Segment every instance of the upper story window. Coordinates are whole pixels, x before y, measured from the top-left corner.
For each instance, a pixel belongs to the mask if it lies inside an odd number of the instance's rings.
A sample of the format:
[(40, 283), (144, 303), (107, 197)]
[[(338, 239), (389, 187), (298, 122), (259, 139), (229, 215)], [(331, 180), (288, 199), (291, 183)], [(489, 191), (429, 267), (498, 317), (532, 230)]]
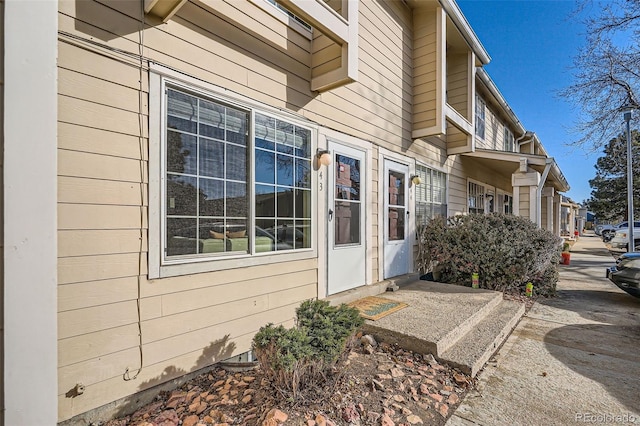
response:
[(287, 252), (311, 248), (311, 153), (312, 133), (310, 129), (254, 109), (239, 106), (168, 85), (165, 94), (165, 125), (162, 205), (163, 258), (168, 261), (195, 258), (220, 258), (236, 255), (250, 256), (267, 252)]
[(420, 165), (416, 165), (416, 174), (421, 178), (421, 183), (415, 187), (416, 211), (416, 224), (419, 229), (421, 225), (426, 225), (430, 220), (439, 215), (447, 216), (447, 177), (446, 173)]
[(269, 3), (288, 16), (288, 17), (307, 30), (307, 31), (312, 32), (312, 27), (308, 23), (280, 4), (273, 0), (265, 0)]
[(510, 152), (514, 152), (515, 150), (514, 144), (514, 137), (513, 133), (509, 130), (507, 126), (505, 124), (504, 128), (504, 132), (503, 141), (504, 151)]
[(483, 185), (473, 182), (469, 181), (468, 186), (468, 211), (470, 214), (477, 213), (481, 214), (485, 213), (485, 188)]
[(486, 128), (485, 119), (485, 115), (486, 105), (484, 101), (480, 96), (476, 95), (475, 112), (475, 132), (477, 137), (484, 139), (485, 137), (485, 126)]

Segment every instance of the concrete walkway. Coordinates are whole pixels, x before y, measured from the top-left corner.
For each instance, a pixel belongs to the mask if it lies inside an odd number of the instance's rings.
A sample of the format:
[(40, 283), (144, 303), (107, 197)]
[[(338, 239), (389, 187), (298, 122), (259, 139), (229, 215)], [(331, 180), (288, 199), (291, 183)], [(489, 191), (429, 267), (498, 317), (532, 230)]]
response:
[(468, 395), (446, 424), (452, 426), (467, 425), (564, 425), (581, 423), (600, 424), (640, 424), (640, 298), (635, 298), (620, 290), (605, 278), (605, 268), (615, 262), (597, 235), (582, 236), (572, 249), (570, 265), (560, 265), (559, 296), (553, 299), (539, 299), (519, 324), (500, 350), (478, 376), (478, 387)]

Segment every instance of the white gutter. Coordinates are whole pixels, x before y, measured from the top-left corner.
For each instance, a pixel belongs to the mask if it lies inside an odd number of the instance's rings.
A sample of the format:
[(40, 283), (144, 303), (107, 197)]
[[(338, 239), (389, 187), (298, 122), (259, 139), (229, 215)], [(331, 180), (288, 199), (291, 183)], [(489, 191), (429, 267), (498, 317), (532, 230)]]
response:
[(521, 146), (527, 143), (529, 143), (536, 137), (535, 132), (527, 131), (515, 140), (516, 145), (517, 144), (518, 148), (517, 152), (522, 154), (521, 150)]
[(458, 29), (463, 37), (467, 42), (483, 65), (488, 64), (491, 60), (491, 58), (470, 25), (466, 18), (457, 4), (454, 0), (439, 0), (440, 4), (454, 24)]
[[(526, 131), (525, 128), (509, 105), (504, 97), (488, 74), (483, 68), (477, 67), (476, 70), (476, 74), (480, 80), (485, 86), (503, 110), (512, 121), (517, 128), (526, 135)], [(523, 137), (516, 139), (516, 143), (517, 142)]]

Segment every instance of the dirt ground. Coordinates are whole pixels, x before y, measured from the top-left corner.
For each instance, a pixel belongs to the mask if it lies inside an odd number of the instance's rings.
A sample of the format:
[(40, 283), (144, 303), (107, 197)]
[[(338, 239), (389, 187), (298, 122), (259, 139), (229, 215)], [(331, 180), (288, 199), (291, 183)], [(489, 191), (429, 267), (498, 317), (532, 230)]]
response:
[(393, 345), (375, 343), (370, 346), (365, 336), (363, 344), (350, 352), (346, 362), (322, 388), (307, 389), (294, 400), (285, 396), (272, 386), (259, 367), (248, 371), (234, 372), (219, 368), (199, 376), (173, 391), (160, 393), (153, 402), (127, 417), (110, 420), (104, 426), (142, 426), (263, 425), (268, 426), (281, 424), (313, 426), (330, 425), (443, 425), (469, 389), (474, 385), (473, 380), (448, 366), (439, 363), (429, 355), (415, 354)]

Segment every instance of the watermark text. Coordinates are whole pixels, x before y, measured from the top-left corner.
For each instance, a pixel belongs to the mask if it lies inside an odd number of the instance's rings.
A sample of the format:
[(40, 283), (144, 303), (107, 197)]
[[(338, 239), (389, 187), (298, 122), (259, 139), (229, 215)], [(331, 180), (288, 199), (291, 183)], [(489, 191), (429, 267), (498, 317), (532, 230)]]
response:
[(586, 412), (582, 413), (575, 413), (575, 421), (580, 423), (603, 424), (615, 424), (634, 423), (640, 420), (640, 418), (633, 414), (629, 413), (622, 414), (604, 413), (595, 413)]

